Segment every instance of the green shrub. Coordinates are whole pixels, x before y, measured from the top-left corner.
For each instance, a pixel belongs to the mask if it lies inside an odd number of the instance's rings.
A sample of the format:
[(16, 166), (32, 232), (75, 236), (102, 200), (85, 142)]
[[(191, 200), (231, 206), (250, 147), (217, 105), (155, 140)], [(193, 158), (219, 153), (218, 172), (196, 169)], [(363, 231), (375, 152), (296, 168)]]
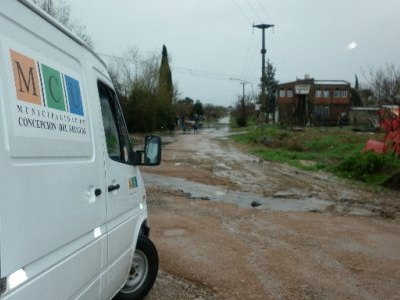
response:
[(290, 151), (298, 152), (302, 152), (304, 150), (302, 145), (301, 145), (297, 139), (288, 139), (286, 143), (285, 148)]
[(377, 154), (371, 151), (366, 151), (368, 152), (354, 154), (351, 156), (344, 159), (335, 167), (334, 166), (334, 171), (338, 172), (347, 177), (368, 181), (368, 178), (372, 178), (377, 175), (390, 175), (390, 171), (391, 172), (396, 169), (397, 162), (390, 155)]
[[(371, 185), (380, 186), (387, 182), (387, 186), (398, 186), (400, 175), (393, 176), (400, 173), (400, 160), (393, 155), (389, 154), (383, 155), (370, 152), (361, 153), (366, 141), (372, 136), (333, 128), (309, 128), (304, 131), (298, 132), (284, 130), (276, 126), (270, 125), (259, 128), (251, 128), (244, 135), (243, 133), (230, 137), (237, 142), (248, 145), (251, 152), (261, 158), (265, 160), (281, 163), (285, 163), (298, 168), (310, 170), (321, 170), (335, 173), (336, 175), (362, 181)], [(383, 134), (374, 134), (372, 138), (378, 140), (383, 139)], [(387, 179), (392, 178), (390, 182)]]

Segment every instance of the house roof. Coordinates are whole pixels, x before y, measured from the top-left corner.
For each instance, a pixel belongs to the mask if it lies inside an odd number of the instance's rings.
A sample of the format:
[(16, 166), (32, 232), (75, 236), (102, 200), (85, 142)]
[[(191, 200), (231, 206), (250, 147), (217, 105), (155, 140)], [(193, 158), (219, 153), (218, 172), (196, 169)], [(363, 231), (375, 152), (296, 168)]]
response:
[(344, 86), (342, 85), (350, 86), (350, 83), (346, 81), (342, 80), (316, 80), (312, 78), (308, 79), (298, 79), (295, 81), (288, 82), (282, 83), (277, 86), (282, 87), (286, 87), (293, 86), (297, 84), (301, 84), (318, 85), (325, 85), (323, 86), (332, 85), (339, 85)]
[(315, 80), (314, 83), (316, 85), (350, 85), (350, 83), (346, 81), (342, 80)]

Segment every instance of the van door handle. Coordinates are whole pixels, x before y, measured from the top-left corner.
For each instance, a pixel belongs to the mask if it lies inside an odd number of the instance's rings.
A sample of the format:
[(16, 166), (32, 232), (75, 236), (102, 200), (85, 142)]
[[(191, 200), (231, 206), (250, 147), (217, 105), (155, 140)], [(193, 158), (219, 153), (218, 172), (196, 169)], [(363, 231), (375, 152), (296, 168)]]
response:
[(101, 195), (102, 191), (100, 188), (96, 188), (94, 191), (94, 195), (97, 197)]
[(118, 190), (120, 187), (120, 185), (118, 184), (114, 185), (109, 185), (108, 188), (108, 192), (113, 192), (111, 191)]

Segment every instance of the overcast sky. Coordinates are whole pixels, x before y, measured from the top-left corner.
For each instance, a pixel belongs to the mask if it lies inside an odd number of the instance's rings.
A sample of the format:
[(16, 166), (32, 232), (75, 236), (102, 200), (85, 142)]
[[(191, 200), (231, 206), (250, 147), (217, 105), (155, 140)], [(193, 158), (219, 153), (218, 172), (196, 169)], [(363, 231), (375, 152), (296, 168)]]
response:
[(65, 0), (71, 4), (73, 17), (78, 19), (87, 27), (87, 31), (92, 37), (96, 51), (103, 54), (120, 55), (130, 46), (137, 46), (142, 53), (161, 51), (163, 43), (167, 46), (170, 55), (173, 79), (178, 86), (181, 97), (189, 97), (200, 100), (204, 103), (223, 105), (233, 104), (242, 92), (242, 86), (236, 81), (229, 78), (242, 79), (254, 83), (245, 86), (247, 91), (257, 92), (261, 73), (261, 30), (252, 28), (253, 24), (267, 23), (275, 25), (274, 29), (267, 29), (266, 34), (267, 56), (277, 69), (276, 79), (282, 82), (292, 81), (307, 74), (317, 79), (334, 79), (347, 80), (354, 86), (354, 75), (357, 74), (361, 82), (365, 81), (361, 70), (370, 67), (383, 67), (387, 63), (400, 64), (400, 0), (219, 0)]

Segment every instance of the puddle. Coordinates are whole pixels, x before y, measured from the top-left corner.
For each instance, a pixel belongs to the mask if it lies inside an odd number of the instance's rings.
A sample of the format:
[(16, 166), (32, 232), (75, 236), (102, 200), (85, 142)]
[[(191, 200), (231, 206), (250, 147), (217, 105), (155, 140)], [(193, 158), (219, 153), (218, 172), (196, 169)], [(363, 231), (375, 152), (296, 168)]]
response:
[(220, 186), (207, 185), (186, 180), (181, 178), (169, 177), (145, 173), (142, 173), (143, 179), (147, 186), (152, 186), (150, 185), (176, 190), (181, 190), (191, 198), (198, 199), (205, 199), (212, 201), (234, 204), (244, 208), (250, 208), (255, 206), (254, 203), (257, 203), (257, 209), (261, 209), (277, 211), (323, 211), (332, 204), (332, 202), (325, 200), (315, 198), (317, 197), (300, 195), (301, 199), (295, 199), (292, 193), (288, 193), (289, 198), (285, 198), (283, 194), (281, 194), (276, 197), (270, 196), (266, 197), (249, 192), (232, 191)]
[[(334, 202), (335, 197), (330, 194), (329, 190), (324, 191), (329, 182), (324, 175), (316, 174), (311, 178), (306, 176), (302, 181), (303, 173), (284, 166), (277, 167), (272, 163), (264, 161), (253, 155), (240, 152), (228, 143), (224, 144), (216, 143), (214, 139), (225, 139), (228, 135), (237, 133), (229, 132), (228, 119), (224, 119), (219, 123), (204, 124), (198, 135), (180, 135), (185, 143), (178, 150), (185, 151), (183, 156), (188, 155), (194, 169), (199, 161), (203, 160), (207, 166), (212, 165), (212, 172), (217, 176), (230, 179), (242, 191), (232, 191), (222, 186), (206, 185), (180, 178), (143, 173), (144, 182), (149, 186), (156, 186), (178, 191), (182, 191), (185, 197), (197, 200), (203, 200), (227, 203), (233, 204), (244, 208), (253, 208), (265, 210), (291, 212), (310, 212), (333, 211), (345, 214), (370, 215), (372, 211), (366, 207), (359, 207), (342, 202)], [(353, 191), (339, 189), (332, 192), (340, 198), (357, 198)], [(182, 151), (178, 154), (172, 151), (171, 155), (175, 166), (183, 166), (182, 157)], [(169, 143), (179, 139), (173, 136), (163, 138), (163, 143)], [(195, 162), (192, 157), (196, 157)]]

